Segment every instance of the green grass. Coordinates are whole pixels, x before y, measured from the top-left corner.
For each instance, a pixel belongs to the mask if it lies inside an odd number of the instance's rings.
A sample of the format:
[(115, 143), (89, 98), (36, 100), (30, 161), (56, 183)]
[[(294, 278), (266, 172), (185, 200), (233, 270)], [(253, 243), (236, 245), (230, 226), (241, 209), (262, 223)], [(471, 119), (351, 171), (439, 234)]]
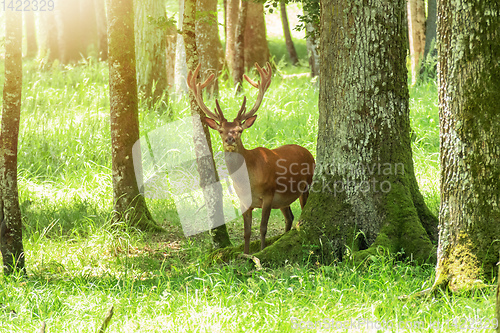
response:
[[(19, 160), (20, 199), (24, 222), (24, 238), (28, 278), (0, 278), (0, 332), (35, 332), (45, 320), (49, 332), (95, 332), (109, 306), (114, 305), (115, 313), (107, 332), (274, 332), (290, 332), (301, 323), (303, 328), (325, 320), (387, 322), (404, 327), (413, 323), (412, 332), (428, 331), (435, 332), (458, 332), (453, 323), (464, 324), (467, 317), (488, 326), (494, 315), (494, 289), (478, 291), (471, 295), (453, 295), (443, 294), (428, 298), (403, 300), (398, 298), (431, 287), (435, 267), (396, 260), (391, 254), (374, 257), (370, 266), (355, 267), (346, 262), (322, 266), (310, 263), (256, 271), (241, 263), (210, 266), (205, 262), (211, 246), (207, 235), (184, 238), (173, 200), (148, 200), (152, 215), (169, 230), (160, 236), (129, 230), (115, 230), (109, 224), (112, 202), (107, 64), (94, 62), (39, 72), (35, 63), (25, 62)], [(271, 148), (290, 143), (302, 144), (315, 154), (318, 116), (318, 88), (306, 78), (284, 80), (275, 76), (253, 127), (243, 134), (246, 147), (265, 146)], [(421, 190), (432, 211), (437, 214), (439, 206), (439, 145), (437, 91), (435, 82), (429, 81), (410, 89), (414, 164)], [(190, 114), (186, 101), (172, 99), (169, 112), (161, 109), (147, 110), (141, 104), (140, 117), (142, 135)], [(220, 101), (227, 118), (235, 117), (243, 98), (235, 97), (230, 83), (222, 82)], [(269, 236), (281, 233), (285, 227), (280, 212), (274, 211), (271, 217)], [(227, 224), (234, 244), (242, 243), (242, 222), (238, 219)], [(285, 47), (273, 44), (281, 53), (273, 51), (282, 72), (287, 74), (304, 70), (292, 69), (279, 60)], [(256, 89), (245, 88), (250, 104), (256, 98)], [(213, 133), (214, 148), (220, 149), (220, 139)], [(258, 239), (258, 223), (254, 223), (253, 238)], [(442, 321), (439, 328), (427, 328), (438, 320)], [(293, 205), (295, 216), (301, 215), (298, 204)]]

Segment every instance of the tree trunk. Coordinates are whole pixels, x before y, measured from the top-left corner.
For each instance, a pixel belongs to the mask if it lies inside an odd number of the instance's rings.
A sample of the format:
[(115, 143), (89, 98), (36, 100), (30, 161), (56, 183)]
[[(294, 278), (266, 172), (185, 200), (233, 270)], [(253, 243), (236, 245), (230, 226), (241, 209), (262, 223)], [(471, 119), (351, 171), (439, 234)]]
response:
[(222, 45), (220, 41), (217, 14), (217, 0), (197, 0), (197, 8), (201, 8), (198, 13), (199, 17), (196, 23), (196, 39), (197, 49), (199, 56), (199, 60), (202, 64), (201, 71), (201, 79), (204, 80), (212, 74), (215, 74), (216, 78), (210, 85), (205, 88), (208, 96), (218, 98), (218, 77), (223, 64), (223, 52)]
[(38, 51), (36, 35), (35, 20), (34, 11), (24, 11), (23, 14), (25, 25), (26, 38), (27, 42), (27, 48), (26, 55), (29, 59), (35, 57)]
[(425, 44), (425, 4), (424, 0), (407, 0), (408, 12), (409, 39), (411, 62), (412, 85), (416, 83), (419, 73), (419, 67), (424, 54)]
[(96, 10), (94, 0), (88, 1), (80, 1), (80, 19), (81, 25), (79, 28), (81, 35), (81, 53), (86, 57), (89, 53), (89, 47), (91, 47), (95, 50), (97, 50), (98, 42), (98, 34), (97, 25)]
[(174, 25), (167, 29), (166, 55), (167, 80), (167, 87), (169, 91), (175, 92), (175, 82), (176, 48), (177, 40), (178, 36), (177, 27)]
[(39, 19), (40, 42), (39, 53), (38, 57), (42, 59), (42, 67), (46, 66), (54, 61), (54, 60), (59, 58), (58, 30), (55, 11), (49, 11), (38, 15)]
[(246, 24), (247, 20), (249, 1), (242, 0), (241, 3), (235, 35), (235, 44), (233, 64), (233, 81), (238, 93), (242, 91), (242, 84), (244, 71), (245, 61), (245, 47), (246, 35), (245, 31), (248, 25)]
[(124, 221), (128, 224), (143, 230), (164, 230), (154, 222), (148, 209), (144, 198), (139, 192), (136, 177), (142, 177), (142, 174), (135, 174), (131, 147), (139, 140), (138, 106), (134, 38), (134, 27), (133, 0), (109, 0), (107, 4), (109, 23), (108, 31), (109, 35), (109, 71), (111, 142), (112, 146), (112, 169), (114, 204), (114, 221)]
[(97, 33), (98, 38), (97, 42), (98, 58), (103, 61), (106, 61), (108, 57), (108, 52), (107, 29), (107, 21), (105, 9), (105, 0), (94, 0), (94, 4), (96, 17)]
[(438, 30), (438, 74), (440, 117), (441, 195), (439, 229), (438, 262), (434, 287), (448, 288), (453, 291), (468, 289), (483, 285), (481, 280), (496, 274), (496, 264), (498, 260), (500, 231), (500, 110), (497, 105), (500, 93), (500, 6), (497, 0), (487, 0), (480, 2), (464, 0), (456, 1), (444, 0), (439, 3)]
[[(318, 32), (319, 28), (315, 24), (311, 23), (306, 23), (306, 44), (308, 52), (309, 58), (309, 64), (311, 72), (311, 77), (319, 76), (320, 71), (320, 57), (318, 48), (319, 38), (319, 34)], [(304, 12), (304, 15), (308, 16), (307, 12)]]
[[(215, 248), (224, 247), (231, 245), (224, 220), (222, 194), (222, 187), (219, 180), (214, 161), (210, 135), (208, 126), (200, 121), (205, 115), (203, 111), (199, 108), (192, 92), (189, 92), (189, 101), (193, 118), (193, 136), (196, 158), (198, 172), (200, 176), (200, 186), (202, 187), (205, 203), (207, 208), (208, 220), (213, 228), (213, 240)], [(183, 37), (185, 42), (186, 56), (186, 61), (188, 69), (193, 73), (199, 62), (196, 40), (196, 27), (197, 0), (184, 0)], [(204, 146), (206, 141), (208, 147)]]
[(278, 263), (303, 260), (304, 251), (303, 246), (316, 248), (317, 260), (330, 263), (334, 259), (352, 259), (357, 263), (378, 254), (382, 247), (393, 254), (404, 250), (404, 255), (422, 263), (434, 259), (432, 240), (435, 236), (437, 219), (430, 214), (419, 192), (414, 173), (410, 137), (409, 102), (406, 61), (407, 23), (405, 13), (406, 0), (388, 1), (371, 0), (360, 2), (348, 2), (341, 0), (325, 0), (322, 4), (321, 18), (320, 63), (319, 129), (317, 151), (317, 162), (313, 183), (308, 200), (296, 228), (284, 235), (275, 243), (256, 254), (263, 262)]
[(59, 2), (56, 10), (57, 16), (59, 41), (60, 59), (62, 63), (66, 64), (71, 63), (75, 63), (79, 61), (83, 52), (81, 15), (80, 10), (80, 0), (68, 0)]
[[(175, 74), (175, 92), (177, 96), (181, 96), (189, 91), (186, 82), (187, 76), (186, 55), (184, 39), (182, 34), (178, 34), (176, 39)], [(179, 0), (179, 13), (178, 30), (181, 31), (183, 30), (184, 4), (184, 0)]]
[(427, 14), (427, 18), (425, 26), (425, 42), (424, 55), (424, 59), (426, 59), (431, 49), (435, 50), (436, 39), (437, 31), (437, 0), (428, 0)]
[(4, 275), (9, 275), (17, 271), (25, 274), (25, 259), (22, 238), (22, 222), (18, 196), (17, 171), (18, 138), (19, 133), (22, 87), (22, 13), (14, 11), (7, 11), (5, 21), (6, 32), (5, 39), (5, 70), (3, 96), (3, 103), (0, 144), (0, 250), (2, 254)]
[(246, 25), (244, 32), (245, 33), (244, 42), (245, 69), (250, 70), (254, 69), (254, 64), (257, 63), (262, 67), (269, 61), (270, 55), (267, 41), (266, 30), (266, 26), (264, 14), (264, 7), (263, 3), (256, 2), (248, 0), (243, 0), (243, 2), (248, 2)]
[(240, 0), (227, 0), (226, 7), (226, 17), (225, 15), (226, 23), (225, 30), (226, 32), (225, 59), (229, 68), (231, 73), (233, 73), (234, 69), (235, 50), (236, 44), (236, 27), (238, 23), (238, 20), (240, 8)]
[(166, 29), (162, 25), (162, 21), (165, 17), (165, 2), (162, 0), (137, 0), (134, 2), (135, 8), (135, 41), (136, 59), (138, 88), (147, 103), (147, 107), (151, 108), (165, 96), (167, 85), (166, 58)]
[(288, 19), (287, 16), (286, 8), (286, 4), (284, 1), (280, 1), (280, 9), (281, 19), (285, 41), (290, 60), (293, 66), (297, 66), (299, 61), (297, 53), (291, 36)]

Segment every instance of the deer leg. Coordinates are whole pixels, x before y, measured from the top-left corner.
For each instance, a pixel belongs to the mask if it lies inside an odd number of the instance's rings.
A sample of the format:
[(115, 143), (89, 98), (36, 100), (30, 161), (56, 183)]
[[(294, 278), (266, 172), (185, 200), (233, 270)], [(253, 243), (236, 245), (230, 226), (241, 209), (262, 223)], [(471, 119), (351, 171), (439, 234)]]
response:
[(301, 196), (299, 198), (300, 203), (301, 207), (301, 209), (303, 209), (307, 201), (309, 193), (308, 191), (304, 192), (303, 192)]
[(269, 217), (270, 215), (271, 209), (272, 197), (271, 200), (263, 202), (262, 209), (262, 217), (260, 226), (261, 246), (261, 250), (262, 250), (266, 247), (265, 238), (267, 233), (267, 229)]
[(285, 232), (288, 232), (291, 228), (294, 217), (291, 209), (290, 206), (286, 206), (288, 207), (281, 208), (281, 212), (282, 212), (285, 218), (286, 225), (285, 228)]
[(252, 209), (250, 208), (243, 213), (244, 227), (244, 252), (245, 254), (249, 254), (250, 240), (251, 233), (252, 217)]

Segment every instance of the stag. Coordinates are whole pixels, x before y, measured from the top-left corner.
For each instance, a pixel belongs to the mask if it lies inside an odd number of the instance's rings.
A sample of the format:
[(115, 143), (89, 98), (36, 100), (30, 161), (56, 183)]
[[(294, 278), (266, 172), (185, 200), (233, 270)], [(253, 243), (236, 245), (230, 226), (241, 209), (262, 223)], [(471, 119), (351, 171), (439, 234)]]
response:
[[(270, 84), (272, 72), (269, 62), (264, 69), (256, 63), (256, 68), (260, 75), (261, 81), (255, 82), (245, 75), (245, 80), (259, 90), (257, 100), (249, 112), (246, 108), (246, 97), (243, 98), (243, 103), (234, 120), (230, 123), (224, 116), (217, 98), (215, 102), (216, 106), (213, 113), (203, 102), (202, 91), (214, 78), (214, 73), (202, 83), (196, 81), (201, 65), (199, 64), (194, 72), (189, 71), (187, 81), (198, 105), (205, 114), (204, 122), (211, 128), (218, 131), (221, 137), (225, 154), (225, 161), (230, 174), (236, 173), (244, 163), (248, 172), (247, 182), (242, 181), (240, 177), (231, 177), (237, 194), (239, 198), (244, 221), (244, 253), (249, 254), (252, 219), (252, 211), (256, 208), (262, 208), (262, 214), (260, 228), (261, 250), (265, 248), (265, 239), (271, 209), (281, 209), (286, 222), (285, 233), (291, 229), (294, 217), (290, 205), (298, 198), (302, 209), (306, 203), (312, 179), (315, 161), (310, 152), (301, 146), (293, 144), (285, 145), (275, 149), (260, 147), (248, 150), (243, 145), (241, 138), (242, 132), (253, 125), (257, 117), (256, 113)], [(249, 182), (250, 188), (250, 194), (244, 189)]]

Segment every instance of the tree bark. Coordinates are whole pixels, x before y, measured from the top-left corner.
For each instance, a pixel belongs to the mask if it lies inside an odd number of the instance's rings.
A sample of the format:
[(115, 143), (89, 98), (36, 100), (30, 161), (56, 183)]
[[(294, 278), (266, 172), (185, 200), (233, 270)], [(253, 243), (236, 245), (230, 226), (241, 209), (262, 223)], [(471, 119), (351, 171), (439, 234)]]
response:
[(483, 285), (482, 279), (496, 273), (496, 264), (498, 260), (500, 231), (500, 110), (497, 105), (500, 93), (500, 3), (495, 0), (476, 1), (464, 0), (456, 1), (444, 0), (439, 3), (438, 30), (438, 74), (440, 117), (441, 199), (439, 229), (438, 261), (434, 287), (447, 288), (452, 291), (467, 290)]
[(285, 1), (280, 1), (280, 11), (283, 30), (286, 45), (290, 60), (293, 66), (297, 66), (299, 61), (297, 53), (291, 36), (287, 14), (286, 9), (286, 5)]
[(245, 69), (245, 47), (246, 35), (245, 31), (247, 27), (247, 20), (249, 1), (242, 0), (239, 10), (238, 20), (236, 28), (235, 37), (235, 44), (233, 64), (233, 81), (238, 93), (242, 91), (242, 86), (243, 76)]
[(226, 62), (229, 69), (232, 74), (234, 70), (234, 65), (236, 42), (236, 27), (237, 27), (240, 8), (240, 0), (227, 0), (226, 7), (226, 24), (225, 28), (226, 34), (225, 57)]
[(23, 14), (24, 19), (26, 36), (27, 46), (26, 56), (29, 58), (35, 57), (38, 51), (36, 35), (35, 18), (33, 11), (24, 11)]
[[(175, 92), (177, 96), (181, 96), (188, 92), (188, 89), (186, 81), (187, 77), (186, 54), (184, 39), (182, 34), (178, 34), (176, 39), (175, 74)], [(185, 0), (179, 0), (179, 13), (178, 30), (181, 31), (183, 30), (184, 4)]]
[[(205, 122), (200, 122), (205, 116), (204, 112), (199, 108), (192, 92), (189, 92), (189, 101), (193, 118), (193, 136), (198, 172), (200, 176), (200, 185), (202, 188), (205, 202), (207, 209), (208, 219), (212, 227), (212, 238), (215, 248), (226, 247), (231, 245), (224, 220), (222, 194), (222, 187), (220, 184), (214, 161), (209, 129)], [(197, 0), (184, 0), (183, 36), (185, 43), (187, 68), (194, 73), (199, 61), (196, 39), (196, 26)], [(208, 148), (204, 146), (204, 142), (208, 144)]]
[(46, 66), (54, 61), (54, 60), (59, 58), (58, 30), (55, 11), (49, 11), (38, 15), (39, 19), (40, 43), (39, 49), (39, 53), (38, 57), (42, 59), (42, 67)]
[(208, 96), (217, 98), (219, 89), (218, 84), (218, 77), (223, 64), (223, 52), (222, 45), (220, 41), (217, 14), (217, 0), (197, 0), (197, 5), (199, 18), (196, 23), (196, 39), (197, 49), (199, 56), (199, 60), (202, 64), (201, 71), (201, 79), (204, 80), (212, 74), (215, 74), (215, 79), (210, 85), (205, 88)]
[(415, 84), (419, 75), (419, 67), (424, 55), (425, 43), (425, 4), (424, 0), (408, 0), (407, 4), (408, 8), (409, 43), (410, 47), (411, 65), (412, 85)]
[(0, 250), (2, 254), (4, 275), (9, 275), (15, 272), (25, 273), (25, 259), (22, 238), (22, 222), (19, 204), (17, 178), (17, 159), (22, 90), (22, 13), (14, 11), (7, 11), (5, 21), (6, 32), (5, 39), (5, 70), (3, 96), (3, 103), (0, 144)]
[(263, 3), (256, 2), (248, 0), (243, 0), (242, 4), (246, 1), (248, 6), (247, 13), (244, 42), (245, 69), (250, 70), (254, 69), (254, 64), (257, 63), (262, 67), (269, 61), (270, 55), (267, 41), (266, 30), (266, 26), (264, 14), (264, 7)]
[(138, 88), (145, 100), (148, 108), (151, 108), (164, 97), (166, 97), (167, 82), (166, 61), (166, 30), (161, 20), (165, 18), (165, 2), (162, 0), (135, 0), (135, 41), (136, 59)]
[(286, 260), (299, 261), (304, 259), (304, 247), (317, 248), (314, 259), (325, 262), (350, 259), (360, 262), (380, 253), (382, 248), (391, 253), (404, 251), (404, 255), (418, 262), (434, 261), (432, 240), (435, 236), (437, 219), (430, 214), (418, 190), (413, 167), (410, 137), (409, 102), (406, 61), (407, 23), (405, 12), (406, 0), (389, 1), (371, 0), (360, 2), (348, 2), (340, 0), (324, 0), (321, 12), (319, 126), (316, 166), (313, 183), (308, 200), (296, 228), (256, 255), (264, 263), (282, 263)]
[(109, 55), (110, 116), (112, 153), (112, 168), (114, 207), (114, 222), (123, 221), (142, 230), (150, 230), (161, 231), (164, 230), (154, 222), (148, 209), (144, 197), (139, 193), (137, 178), (143, 176), (135, 174), (132, 153), (132, 147), (139, 139), (138, 105), (134, 40), (134, 25), (133, 0), (109, 0), (107, 4), (109, 23), (108, 29)]
[(97, 33), (97, 41), (98, 59), (103, 60), (101, 61), (106, 61), (108, 57), (108, 52), (107, 29), (107, 21), (105, 9), (105, 0), (94, 0), (95, 13), (96, 17)]
[(437, 32), (437, 0), (428, 0), (427, 13), (427, 18), (425, 26), (425, 42), (424, 55), (424, 59), (426, 59), (429, 53), (433, 47), (435, 48)]

